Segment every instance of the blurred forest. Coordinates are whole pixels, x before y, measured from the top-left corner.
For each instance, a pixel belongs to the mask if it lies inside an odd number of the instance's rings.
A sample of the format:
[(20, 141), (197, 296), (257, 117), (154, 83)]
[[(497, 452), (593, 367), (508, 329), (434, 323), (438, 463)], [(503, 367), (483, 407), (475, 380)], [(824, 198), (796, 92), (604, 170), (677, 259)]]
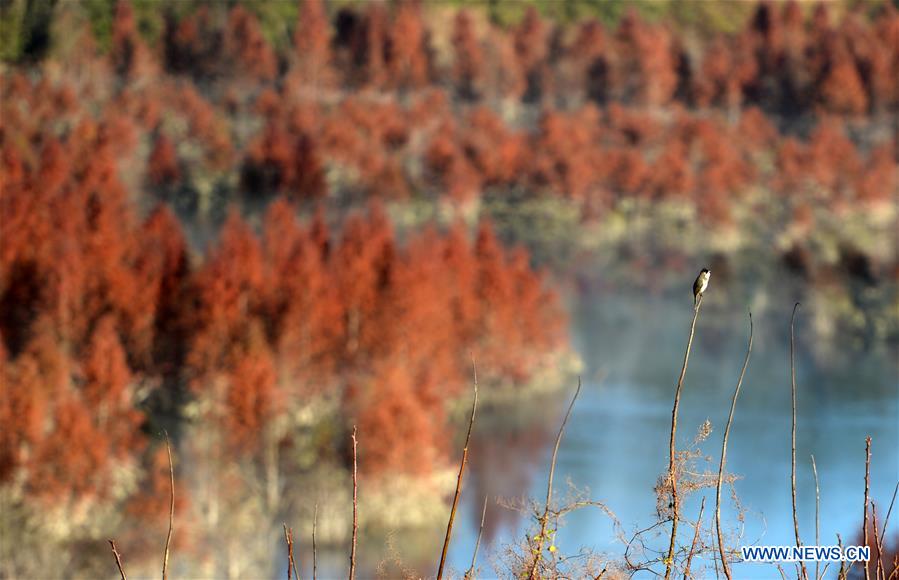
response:
[[(669, 212), (682, 222), (662, 263), (683, 269), (699, 245), (695, 232), (712, 232), (714, 251), (724, 254), (762, 243), (800, 277), (841, 287), (859, 280), (885, 311), (895, 308), (899, 264), (894, 243), (899, 137), (899, 9), (891, 2), (824, 4), (533, 2), (239, 2), (11, 0), (2, 4), (0, 87), (0, 339), (0, 489), (6, 507), (3, 526), (21, 525), (28, 554), (66, 547), (71, 566), (87, 566), (75, 548), (128, 518), (165, 525), (168, 471), (157, 433), (168, 427), (186, 457), (232, 457), (217, 476), (232, 495), (183, 481), (179, 501), (212, 539), (221, 502), (238, 502), (240, 486), (259, 486), (268, 514), (278, 509), (286, 472), (326, 461), (345, 474), (347, 433), (355, 422), (365, 443), (361, 469), (370, 478), (399, 474), (424, 479), (449, 466), (453, 408), (469, 382), (469, 351), (476, 352), (483, 382), (523, 389), (558, 366), (573, 367), (564, 309), (540, 267), (577, 269), (593, 234), (617, 248), (630, 239), (632, 212)], [(0, 553), (11, 576), (28, 575), (31, 562)], [(575, 257), (565, 265), (555, 244), (567, 235)], [(122, 537), (123, 551), (137, 556), (142, 539)], [(527, 221), (526, 211), (539, 211), (538, 227)]]

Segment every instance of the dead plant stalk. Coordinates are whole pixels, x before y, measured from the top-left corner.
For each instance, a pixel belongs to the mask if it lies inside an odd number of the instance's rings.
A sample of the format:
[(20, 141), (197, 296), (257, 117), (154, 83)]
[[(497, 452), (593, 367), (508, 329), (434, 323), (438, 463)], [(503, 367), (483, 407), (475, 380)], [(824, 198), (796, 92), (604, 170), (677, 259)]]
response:
[(114, 540), (110, 538), (108, 541), (111, 547), (111, 550), (113, 554), (120, 574), (121, 580), (127, 580), (126, 576), (121, 559)]
[(472, 359), (473, 378), (474, 386), (474, 395), (469, 423), (458, 474), (455, 491), (444, 541), (437, 574), (437, 580), (442, 580), (449, 545), (451, 540), (453, 525), (456, 514), (461, 491), (464, 474), (467, 463), (471, 437), (476, 414), (478, 398), (478, 389), (477, 370), (474, 360)]
[(170, 475), (170, 499), (169, 522), (168, 531), (165, 544), (162, 574), (163, 580), (167, 580), (168, 564), (171, 539), (173, 534), (173, 525), (175, 504), (174, 477), (173, 462), (169, 437), (167, 431), (164, 431), (165, 441), (168, 459)]
[(355, 576), (356, 560), (356, 552), (358, 525), (358, 499), (357, 494), (358, 490), (357, 471), (357, 428), (354, 424), (352, 435), (353, 461), (353, 524), (349, 574), (349, 580), (354, 580)]
[(676, 455), (676, 437), (679, 403), (695, 332), (696, 325), (703, 300), (702, 294), (700, 295), (693, 314), (688, 342), (681, 371), (678, 379), (672, 413), (672, 420), (669, 447), (669, 460), (668, 477), (671, 488), (672, 500), (672, 528), (668, 552), (665, 561), (666, 567), (665, 580), (669, 580), (672, 572), (679, 516), (679, 499), (677, 493)]
[[(794, 340), (794, 325), (796, 312), (800, 305), (797, 301), (794, 306), (791, 318), (790, 329), (790, 359), (792, 412), (791, 429), (791, 487), (792, 509), (796, 546), (801, 548), (801, 543), (798, 520), (796, 490), (796, 407), (795, 349)], [(807, 580), (808, 574), (804, 562), (800, 562), (801, 577)]]
[(687, 557), (684, 573), (684, 580), (688, 580), (690, 577), (690, 569), (699, 539), (705, 503), (705, 496), (702, 499), (698, 517), (694, 532), (694, 536), (692, 541), (690, 550)]
[(751, 312), (749, 314), (750, 330), (747, 349), (742, 368), (733, 395), (729, 415), (724, 432), (716, 488), (715, 523), (719, 552), (724, 573), (728, 580), (732, 579), (731, 571), (725, 551), (720, 514), (721, 492), (726, 462), (726, 454), (729, 435), (734, 416), (737, 400), (745, 375), (751, 355), (753, 339), (753, 324)]
[(552, 455), (547, 487), (547, 494), (543, 512), (539, 519), (540, 525), (540, 531), (537, 537), (532, 564), (528, 576), (530, 580), (535, 580), (537, 577), (537, 571), (542, 554), (543, 543), (546, 535), (552, 496), (552, 490), (554, 474), (558, 452), (565, 428), (572, 412), (575, 403), (579, 395), (582, 384), (579, 376), (577, 388), (559, 430)]
[(478, 552), (483, 532), (486, 514), (488, 500), (488, 496), (485, 496), (482, 511), (482, 515), (478, 533), (470, 567), (464, 576), (464, 580), (469, 580), (473, 579), (476, 566)]
[[(869, 502), (870, 478), (871, 444), (872, 440), (870, 436), (866, 436), (866, 457), (865, 461), (864, 494), (863, 532), (863, 541), (865, 546), (869, 546), (868, 527), (868, 510)], [(865, 580), (870, 580), (870, 566), (867, 559), (864, 564), (865, 576)]]

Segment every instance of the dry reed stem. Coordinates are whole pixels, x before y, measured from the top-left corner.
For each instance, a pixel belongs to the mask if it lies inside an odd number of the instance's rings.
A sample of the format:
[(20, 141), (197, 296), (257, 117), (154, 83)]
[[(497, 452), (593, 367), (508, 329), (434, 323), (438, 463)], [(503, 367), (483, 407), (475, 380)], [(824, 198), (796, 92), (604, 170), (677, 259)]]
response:
[(353, 525), (349, 575), (349, 580), (354, 580), (355, 576), (356, 558), (356, 552), (358, 525), (358, 505), (357, 492), (358, 488), (357, 475), (357, 428), (354, 424), (352, 433), (353, 455)]
[[(820, 512), (819, 508), (820, 504), (820, 497), (818, 477), (814, 455), (811, 455), (811, 461), (815, 485), (815, 541), (816, 545), (820, 545)], [(819, 576), (819, 562), (816, 562), (815, 567), (815, 580), (819, 580), (822, 576)]]
[[(840, 568), (838, 572), (838, 580), (845, 580), (848, 575), (848, 571), (845, 560), (841, 560), (840, 564)], [(840, 534), (836, 533), (838, 544), (842, 553), (843, 547), (842, 540)]]
[(291, 569), (296, 580), (300, 580), (300, 576), (296, 564), (294, 554), (294, 547), (292, 535), (292, 528), (287, 527), (286, 523), (283, 524), (285, 538), (288, 549), (288, 556), (287, 579), (291, 580)]
[(669, 463), (668, 476), (671, 487), (672, 497), (672, 529), (669, 548), (665, 561), (666, 565), (665, 580), (670, 579), (673, 564), (679, 513), (679, 499), (677, 493), (676, 458), (676, 447), (675, 447), (679, 402), (695, 332), (695, 328), (704, 296), (700, 295), (694, 310), (688, 342), (681, 371), (677, 384), (674, 403), (672, 411), (672, 421), (669, 448)]
[(888, 524), (891, 513), (896, 499), (897, 493), (899, 490), (899, 481), (897, 481), (892, 498), (890, 503), (883, 523), (882, 530), (880, 534), (880, 542), (878, 545), (878, 550), (881, 554), (883, 550), (883, 544), (886, 534)]
[(724, 573), (728, 580), (733, 579), (724, 549), (724, 541), (721, 528), (720, 513), (721, 490), (726, 462), (727, 445), (731, 426), (733, 421), (737, 400), (751, 355), (753, 339), (753, 324), (751, 311), (749, 315), (750, 329), (747, 350), (733, 396), (729, 415), (724, 432), (719, 469), (716, 486), (715, 523), (719, 552)]
[(317, 520), (318, 504), (316, 503), (314, 507), (313, 519), (312, 532), (312, 547), (313, 569), (313, 580), (317, 580), (317, 558), (316, 535)]
[[(871, 437), (867, 435), (866, 440), (865, 480), (864, 499), (863, 530), (863, 537), (864, 545), (869, 545), (868, 530), (868, 524), (869, 486), (870, 465), (871, 453)], [(870, 580), (870, 569), (869, 562), (865, 561), (864, 567), (865, 571), (865, 579)]]
[(476, 567), (476, 562), (483, 531), (485, 520), (487, 505), (489, 496), (485, 495), (484, 500), (481, 519), (478, 533), (470, 567), (464, 576), (464, 580), (470, 580), (474, 578), (474, 571)]
[[(875, 547), (880, 545), (877, 521), (876, 516), (876, 507), (873, 499), (871, 502), (871, 508), (873, 532), (873, 538)], [(875, 574), (875, 578), (881, 580), (882, 576), (882, 569), (883, 565), (882, 558), (882, 553), (878, 552), (878, 559), (876, 563)]]
[(174, 485), (174, 474), (172, 456), (169, 437), (167, 431), (163, 430), (164, 434), (169, 466), (170, 476), (170, 500), (169, 523), (164, 552), (164, 556), (162, 572), (162, 576), (163, 580), (167, 580), (168, 565), (169, 557), (170, 544), (173, 533), (174, 510), (175, 506)]
[(580, 377), (578, 377), (578, 385), (559, 430), (552, 455), (547, 487), (547, 494), (543, 513), (540, 519), (541, 526), (539, 535), (537, 537), (537, 544), (534, 550), (534, 558), (528, 576), (530, 580), (534, 580), (537, 576), (537, 570), (542, 554), (543, 541), (545, 537), (551, 502), (554, 473), (558, 452), (565, 428), (572, 412), (575, 403), (581, 390), (582, 382)]
[(701, 504), (697, 521), (694, 531), (694, 536), (692, 541), (690, 550), (687, 557), (683, 579), (688, 580), (690, 577), (690, 568), (699, 538), (704, 510), (705, 502), (706, 497), (702, 497)]
[(127, 580), (125, 572), (121, 560), (120, 555), (116, 547), (115, 542), (112, 538), (108, 540), (113, 554), (120, 574), (121, 580)]
[(448, 522), (437, 574), (437, 580), (442, 580), (449, 545), (451, 540), (452, 530), (460, 496), (464, 473), (467, 462), (472, 431), (476, 415), (478, 396), (478, 385), (476, 365), (472, 356), (472, 362), (474, 389), (474, 394), (469, 424), (461, 459), (452, 506)]
[[(796, 302), (793, 309), (790, 325), (790, 358), (792, 415), (791, 418), (791, 487), (792, 508), (795, 538), (797, 548), (802, 546), (799, 529), (797, 508), (796, 485), (796, 391), (795, 364), (794, 325), (796, 312), (801, 303)], [(807, 580), (808, 573), (803, 561), (799, 563), (802, 578)]]

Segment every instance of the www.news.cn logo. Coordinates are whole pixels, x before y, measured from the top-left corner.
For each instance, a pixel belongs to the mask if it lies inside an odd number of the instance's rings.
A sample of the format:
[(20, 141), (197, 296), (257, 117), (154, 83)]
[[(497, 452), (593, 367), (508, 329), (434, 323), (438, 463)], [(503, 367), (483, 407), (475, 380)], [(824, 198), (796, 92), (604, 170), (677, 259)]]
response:
[(847, 546), (843, 549), (839, 546), (745, 546), (741, 548), (743, 560), (747, 562), (778, 562), (823, 561), (840, 561), (861, 562), (870, 560), (870, 546)]

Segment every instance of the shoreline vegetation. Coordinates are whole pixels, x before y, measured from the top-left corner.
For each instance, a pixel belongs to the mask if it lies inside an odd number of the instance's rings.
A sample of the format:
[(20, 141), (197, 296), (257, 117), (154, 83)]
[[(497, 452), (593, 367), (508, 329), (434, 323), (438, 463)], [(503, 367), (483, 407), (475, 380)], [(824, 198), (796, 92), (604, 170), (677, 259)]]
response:
[[(106, 539), (119, 529), (111, 548), (122, 576), (156, 551), (155, 532), (167, 533), (170, 508), (178, 514), (167, 571), (192, 552), (202, 574), (238, 577), (259, 569), (273, 537), (301, 546), (314, 525), (321, 545), (356, 536), (354, 522), (334, 514), (361, 507), (361, 552), (367, 529), (442, 528), (456, 471), (456, 440), (468, 408), (466, 385), (469, 355), (479, 361), (481, 418), (525, 399), (554, 401), (583, 366), (570, 343), (560, 291), (632, 286), (662, 291), (707, 260), (719, 281), (752, 279), (751, 292), (777, 282), (780, 265), (812, 290), (808, 306), (813, 332), (852, 348), (899, 341), (899, 260), (895, 243), (899, 105), (899, 13), (894, 2), (810, 6), (790, 1), (718, 9), (702, 3), (611, 3), (535, 1), (473, 9), (466, 3), (395, 2), (108, 0), (72, 2), (10, 0), (0, 10), (0, 220), (0, 576), (109, 575)], [(533, 515), (537, 532), (498, 556), (509, 575), (552, 576), (571, 569), (600, 575), (651, 567), (699, 569), (705, 556), (725, 549), (697, 532), (690, 547), (675, 533), (667, 562), (629, 552), (608, 568), (590, 554), (561, 559), (552, 535), (571, 508), (608, 509), (572, 489), (573, 503), (554, 506), (551, 482), (545, 504), (516, 507)], [(677, 499), (669, 516), (663, 476), (656, 533), (673, 521), (694, 532)], [(697, 460), (695, 448), (675, 450), (672, 427), (671, 490), (683, 463)], [(222, 528), (250, 532), (297, 510), (308, 516), (258, 533), (222, 537)], [(321, 509), (296, 501), (296, 486), (315, 498)], [(171, 433), (174, 477), (162, 433)], [(390, 553), (389, 569), (403, 574), (402, 561)], [(685, 491), (708, 483), (685, 480)]]
[[(875, 344), (899, 345), (899, 282), (882, 268), (896, 257), (890, 241), (899, 213), (896, 205), (850, 210), (838, 216), (827, 210), (815, 210), (817, 226), (809, 229), (790, 224), (790, 217), (776, 213), (774, 201), (763, 194), (733, 206), (737, 223), (722, 229), (707, 226), (698, 219), (694, 205), (680, 201), (665, 201), (639, 204), (627, 199), (598, 218), (584, 223), (577, 202), (546, 196), (526, 198), (487, 197), (475, 214), (489, 217), (501, 240), (526, 246), (535, 264), (549, 269), (556, 278), (566, 282), (575, 302), (581, 295), (634, 289), (659, 294), (682, 294), (683, 277), (689, 275), (696, 264), (708, 263), (715, 270), (717, 283), (725, 282), (742, 287), (741, 301), (764, 309), (772, 307), (773, 299), (803, 298), (811, 315), (815, 348), (864, 350)], [(388, 204), (387, 210), (399, 228), (414, 230), (426, 222), (451, 223), (452, 215), (430, 202)]]

